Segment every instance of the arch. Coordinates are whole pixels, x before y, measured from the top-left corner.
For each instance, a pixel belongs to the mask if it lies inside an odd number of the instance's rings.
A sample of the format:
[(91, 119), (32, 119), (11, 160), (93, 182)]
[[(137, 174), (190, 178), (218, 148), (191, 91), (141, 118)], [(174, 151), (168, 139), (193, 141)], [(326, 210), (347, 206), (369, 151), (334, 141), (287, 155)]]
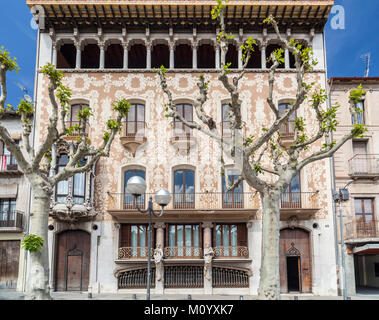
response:
[(191, 43), (190, 41), (182, 40), (177, 40), (175, 44), (176, 44), (174, 54), (174, 68), (190, 69), (193, 68), (193, 52), (192, 48)]
[(66, 68), (69, 69), (74, 69), (76, 66), (76, 53), (77, 51), (73, 40), (69, 39), (61, 39), (56, 43), (57, 51), (57, 63), (56, 61), (57, 66), (55, 67), (64, 69)]
[(239, 62), (238, 59), (238, 48), (235, 42), (234, 41), (228, 44), (228, 50), (226, 55), (225, 58), (226, 63), (231, 63), (230, 67), (228, 68), (233, 69), (237, 69), (238, 67)]
[(279, 252), (280, 260), (280, 274), (281, 292), (298, 291), (304, 293), (310, 293), (312, 290), (311, 240), (311, 232), (303, 228), (298, 227), (292, 228), (286, 227), (280, 230)]
[(90, 39), (83, 41), (82, 47), (81, 58), (81, 68), (84, 69), (98, 69), (100, 66), (100, 49), (96, 40)]
[[(279, 49), (283, 49), (283, 45), (277, 40), (271, 40), (267, 43), (266, 50), (266, 58), (269, 59), (271, 55), (275, 50)], [(267, 61), (266, 62), (266, 68), (269, 69), (271, 68), (273, 64), (271, 60)], [(280, 63), (278, 69), (283, 69), (285, 68), (285, 64), (284, 63)], [(283, 56), (284, 58), (284, 54), (283, 52)]]
[(205, 40), (200, 40), (197, 49), (197, 67), (200, 69), (214, 69), (216, 66), (215, 56), (216, 52), (213, 41), (204, 39)]
[(147, 67), (146, 62), (147, 52), (145, 44), (142, 40), (139, 40), (135, 39), (137, 40), (132, 40), (131, 43), (130, 47), (128, 51), (128, 68), (133, 69), (144, 69)]
[(152, 42), (151, 65), (152, 68), (159, 68), (163, 65), (165, 68), (169, 68), (169, 63), (170, 55), (168, 41), (166, 40), (161, 39), (157, 39)]
[(56, 251), (54, 283), (54, 287), (56, 291), (87, 291), (89, 283), (90, 249), (91, 243), (91, 235), (87, 231), (81, 230), (67, 230), (57, 233), (56, 242)]
[(122, 46), (121, 41), (118, 39), (110, 39), (106, 41), (105, 47), (104, 66), (106, 69), (109, 68), (119, 69), (123, 68), (124, 54), (124, 50)]
[(90, 105), (90, 101), (88, 99), (84, 98), (79, 98), (79, 97), (77, 98), (73, 98), (69, 100), (69, 104), (71, 105), (80, 104)]
[(247, 65), (247, 68), (256, 69), (261, 69), (262, 67), (262, 55), (261, 51), (260, 46), (258, 43), (253, 45), (254, 52), (252, 52), (252, 54)]

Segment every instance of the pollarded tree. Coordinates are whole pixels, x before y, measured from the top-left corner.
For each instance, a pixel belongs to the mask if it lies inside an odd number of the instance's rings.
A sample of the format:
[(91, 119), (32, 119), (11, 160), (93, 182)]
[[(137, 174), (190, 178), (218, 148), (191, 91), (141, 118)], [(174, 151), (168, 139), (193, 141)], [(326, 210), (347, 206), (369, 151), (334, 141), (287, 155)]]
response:
[[(332, 140), (332, 135), (338, 124), (336, 120), (337, 105), (326, 108), (327, 95), (324, 89), (316, 88), (314, 83), (306, 83), (305, 75), (311, 71), (317, 63), (314, 59), (312, 49), (304, 47), (293, 39), (287, 40), (281, 36), (278, 25), (272, 15), (263, 21), (273, 28), (282, 48), (275, 50), (268, 59), (273, 63), (269, 70), (267, 103), (274, 116), (274, 121), (263, 128), (256, 128), (253, 123), (246, 125), (259, 133), (255, 136), (241, 136), (243, 126), (239, 96), (239, 87), (256, 42), (250, 37), (241, 47), (242, 51), (243, 67), (231, 78), (226, 56), (228, 49), (228, 42), (233, 36), (226, 34), (224, 19), (224, 5), (222, 0), (218, 0), (218, 4), (212, 11), (213, 19), (218, 19), (220, 26), (220, 32), (217, 39), (221, 48), (221, 70), (217, 78), (230, 95), (230, 113), (232, 136), (231, 142), (225, 141), (217, 130), (215, 122), (205, 111), (204, 105), (207, 100), (209, 82), (201, 75), (198, 83), (199, 95), (194, 104), (194, 108), (199, 121), (189, 122), (178, 112), (166, 80), (166, 70), (162, 67), (158, 72), (162, 88), (168, 99), (166, 106), (167, 117), (172, 117), (180, 121), (190, 128), (198, 130), (219, 142), (222, 152), (221, 158), (222, 174), (228, 182), (224, 166), (224, 150), (231, 151), (232, 156), (240, 158), (241, 174), (232, 184), (228, 183), (228, 190), (232, 190), (243, 180), (260, 194), (262, 208), (262, 252), (259, 289), (258, 291), (259, 299), (272, 300), (280, 299), (279, 249), (281, 196), (295, 176), (308, 164), (330, 157), (348, 140), (362, 135), (366, 130), (365, 125), (355, 124), (352, 130), (338, 141)], [(277, 68), (284, 62), (283, 49), (287, 49), (295, 58), (297, 88), (295, 101), (284, 111), (279, 110), (273, 99)], [(294, 139), (289, 145), (282, 143), (281, 126), (286, 124), (294, 117)], [(354, 107), (366, 92), (360, 87), (350, 93), (350, 112), (356, 120), (360, 110)], [(317, 125), (307, 126), (313, 120), (296, 117), (296, 112), (301, 108), (312, 111)]]
[[(71, 95), (70, 89), (64, 86), (62, 82), (64, 75), (51, 64), (42, 67), (41, 71), (48, 80), (49, 107), (50, 114), (46, 131), (40, 134), (45, 138), (38, 148), (31, 145), (30, 138), (32, 127), (30, 117), (34, 112), (34, 106), (22, 100), (16, 109), (21, 118), (22, 128), (22, 147), (17, 144), (8, 131), (1, 123), (1, 119), (7, 107), (6, 102), (7, 95), (6, 78), (7, 72), (18, 71), (18, 66), (15, 58), (11, 58), (9, 52), (2, 47), (0, 51), (0, 83), (1, 87), (0, 108), (0, 138), (5, 144), (7, 148), (15, 157), (20, 167), (30, 183), (32, 192), (32, 205), (30, 215), (30, 235), (23, 240), (23, 247), (30, 252), (30, 267), (28, 271), (27, 299), (51, 299), (48, 285), (49, 271), (48, 244), (47, 232), (50, 201), (54, 188), (60, 181), (64, 181), (76, 174), (88, 171), (100, 157), (108, 157), (112, 143), (121, 126), (121, 121), (127, 114), (130, 106), (125, 99), (112, 103), (113, 109), (117, 115), (117, 119), (109, 119), (106, 124), (107, 128), (104, 134), (102, 144), (97, 147), (91, 145), (86, 133), (89, 118), (92, 114), (90, 107), (82, 108), (78, 115), (80, 121), (79, 125), (67, 127), (65, 119), (70, 110), (69, 100)], [(53, 175), (49, 175), (49, 169), (52, 161), (51, 152), (51, 147), (65, 136), (73, 136), (77, 136), (67, 164), (62, 170)]]

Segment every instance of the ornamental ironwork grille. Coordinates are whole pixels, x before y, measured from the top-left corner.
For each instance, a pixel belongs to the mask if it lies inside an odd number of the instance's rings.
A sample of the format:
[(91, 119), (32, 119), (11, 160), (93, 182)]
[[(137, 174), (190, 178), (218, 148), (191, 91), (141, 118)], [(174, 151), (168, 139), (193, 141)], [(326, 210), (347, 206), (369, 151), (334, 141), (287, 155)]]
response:
[[(118, 278), (118, 289), (126, 289), (143, 288), (147, 288), (147, 268), (143, 268), (145, 269), (139, 269), (127, 271), (120, 273), (120, 274)], [(151, 268), (151, 277), (150, 285), (153, 289), (155, 286), (155, 268)]]
[(213, 288), (249, 288), (249, 277), (247, 272), (242, 270), (229, 269), (225, 268), (220, 268), (214, 267), (212, 270), (212, 284)]
[(164, 284), (165, 288), (204, 288), (204, 275), (203, 277), (204, 269), (202, 266), (169, 266), (165, 268), (165, 282)]

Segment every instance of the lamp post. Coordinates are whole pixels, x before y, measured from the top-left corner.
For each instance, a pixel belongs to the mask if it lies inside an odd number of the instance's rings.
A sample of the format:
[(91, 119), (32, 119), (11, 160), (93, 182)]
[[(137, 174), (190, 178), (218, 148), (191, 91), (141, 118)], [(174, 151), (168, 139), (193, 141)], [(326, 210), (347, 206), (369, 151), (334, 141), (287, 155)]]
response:
[(341, 252), (341, 266), (342, 272), (343, 290), (343, 300), (347, 300), (346, 276), (345, 261), (345, 247), (343, 231), (343, 225), (342, 206), (342, 202), (350, 200), (349, 199), (349, 192), (347, 188), (348, 186), (354, 182), (354, 180), (350, 180), (345, 186), (344, 188), (339, 189), (339, 193), (335, 193), (334, 198), (335, 201), (339, 203), (340, 226), (340, 230)]
[(141, 210), (138, 206), (137, 198), (146, 192), (146, 183), (144, 179), (138, 176), (134, 176), (128, 180), (127, 185), (127, 191), (133, 195), (136, 200), (136, 207), (139, 212), (149, 214), (148, 237), (148, 265), (147, 288), (147, 300), (150, 300), (150, 290), (151, 268), (151, 235), (152, 231), (151, 224), (151, 217), (152, 213), (157, 218), (162, 216), (164, 212), (164, 208), (171, 200), (171, 196), (168, 191), (163, 189), (158, 191), (155, 195), (155, 200), (162, 208), (158, 215), (153, 209), (153, 201), (151, 196), (149, 199), (148, 206), (147, 210)]

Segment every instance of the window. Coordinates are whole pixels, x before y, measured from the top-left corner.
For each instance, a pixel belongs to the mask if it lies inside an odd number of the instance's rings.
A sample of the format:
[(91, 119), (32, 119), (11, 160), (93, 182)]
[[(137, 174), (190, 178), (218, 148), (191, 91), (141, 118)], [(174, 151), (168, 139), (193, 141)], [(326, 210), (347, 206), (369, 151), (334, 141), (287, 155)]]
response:
[(229, 44), (228, 46), (228, 50), (225, 59), (226, 57), (226, 63), (231, 63), (230, 67), (228, 68), (233, 69), (237, 69), (238, 67), (238, 51), (237, 46), (233, 44)]
[(200, 256), (201, 246), (201, 239), (200, 226), (196, 224), (187, 224), (183, 225), (177, 224), (179, 225), (169, 225), (168, 230), (168, 240), (167, 246), (171, 248), (170, 251), (170, 256), (181, 257), (196, 257)]
[(128, 68), (133, 69), (146, 69), (146, 59), (147, 53), (146, 48), (144, 44), (135, 44), (130, 47), (128, 59)]
[[(74, 175), (73, 180), (73, 197), (74, 203), (79, 204), (83, 204), (85, 200), (85, 195), (86, 177), (86, 173), (82, 172), (84, 173), (78, 173)], [(81, 161), (81, 166), (84, 166), (86, 163), (85, 159)]]
[[(186, 121), (191, 122), (193, 121), (193, 109), (192, 105), (188, 104), (177, 104), (176, 107), (177, 111)], [(191, 129), (179, 120), (175, 118), (174, 122), (174, 126), (175, 136), (181, 136), (179, 137), (186, 136), (190, 136), (192, 131)]]
[(67, 68), (74, 69), (76, 66), (76, 47), (72, 44), (65, 44), (61, 45), (60, 49), (57, 54), (57, 68)]
[[(288, 119), (286, 123), (282, 124), (281, 129), (280, 127), (280, 132), (282, 135), (283, 136), (294, 136), (295, 121), (296, 117), (296, 112), (293, 112)], [(292, 105), (288, 103), (281, 103), (283, 104), (279, 104), (279, 109), (278, 107), (279, 113), (279, 115), (282, 116), (288, 109), (292, 108)]]
[(250, 58), (247, 65), (247, 68), (257, 69), (261, 69), (262, 67), (262, 55), (261, 50), (258, 45), (254, 44), (253, 43), (253, 47), (254, 51), (251, 54)]
[[(222, 179), (223, 193), (223, 208), (243, 208), (243, 184), (240, 182), (237, 187), (230, 191), (227, 191), (227, 189), (226, 180), (224, 176)], [(229, 183), (232, 185), (238, 179), (240, 175), (230, 170), (229, 171), (228, 175)]]
[(84, 69), (98, 69), (100, 66), (100, 49), (98, 45), (96, 44), (87, 44), (84, 48), (81, 54), (81, 68)]
[(138, 207), (142, 209), (145, 207), (145, 195), (142, 195), (136, 200), (134, 196), (127, 191), (127, 184), (128, 180), (134, 176), (138, 176), (144, 179), (145, 179), (145, 172), (141, 170), (133, 169), (134, 170), (129, 170), (124, 173), (124, 209), (134, 209), (136, 208), (136, 204), (138, 204)]
[[(58, 182), (57, 186), (56, 197), (56, 202), (61, 203), (65, 202), (68, 195), (68, 188), (69, 184), (67, 179), (66, 181), (62, 181)], [(58, 173), (63, 170), (66, 165), (67, 165), (69, 161), (69, 157), (68, 156), (64, 154), (59, 157), (57, 163), (57, 173)]]
[[(147, 257), (148, 237), (148, 225), (141, 224), (137, 225), (122, 224), (120, 230), (120, 248), (124, 248), (126, 249), (124, 257), (133, 258), (142, 257)], [(155, 244), (153, 233), (153, 228), (152, 230), (152, 239), (151, 237), (152, 244), (152, 248), (155, 248), (154, 242)]]
[(194, 66), (192, 65), (193, 59), (193, 54), (192, 47), (188, 44), (180, 44), (176, 46), (174, 54), (174, 67), (177, 68), (184, 69), (184, 68), (188, 69), (189, 68), (190, 69)]
[(225, 137), (230, 137), (232, 136), (231, 127), (231, 122), (234, 118), (229, 103), (222, 105), (222, 136)]
[(151, 67), (154, 68), (159, 68), (163, 65), (165, 68), (169, 68), (169, 61), (170, 55), (169, 48), (167, 44), (157, 44), (153, 46), (153, 47), (151, 59)]
[[(280, 45), (276, 44), (271, 44), (266, 47), (266, 57), (270, 60), (266, 62), (266, 66), (268, 69), (272, 67), (273, 63), (270, 58), (271, 58), (271, 54), (278, 49), (282, 49), (282, 47)], [(280, 63), (278, 67), (278, 69), (283, 69), (285, 68), (285, 64), (284, 63)]]
[[(84, 108), (88, 108), (88, 104), (75, 104), (71, 105), (71, 111), (69, 116), (69, 120), (65, 123), (67, 128), (75, 126), (79, 126), (81, 125), (81, 121), (79, 117), (79, 112)], [(73, 136), (77, 136), (79, 135), (79, 131), (77, 130), (75, 130), (72, 134)], [(86, 129), (86, 134), (88, 134), (88, 122), (87, 120)]]
[(292, 180), (289, 185), (286, 189), (282, 194), (282, 198), (281, 202), (282, 208), (301, 208), (301, 195), (300, 176), (299, 171), (297, 174)]
[(6, 199), (0, 199), (0, 227), (3, 226), (8, 226), (8, 221), (12, 221), (16, 219), (16, 199), (10, 199), (4, 198)]
[(179, 209), (194, 208), (195, 201), (194, 196), (195, 198), (194, 189), (195, 189), (194, 185), (194, 178), (195, 174), (193, 170), (186, 170), (176, 170), (174, 173), (174, 208)]
[(118, 69), (123, 68), (124, 55), (124, 51), (122, 46), (119, 44), (110, 44), (105, 52), (104, 63), (104, 67), (107, 68), (114, 68)]
[(145, 137), (145, 106), (142, 104), (133, 104), (130, 108), (128, 112), (125, 131), (126, 136), (134, 137), (137, 135), (141, 137)]
[(215, 67), (215, 50), (213, 45), (211, 44), (202, 44), (198, 46), (197, 53), (197, 64), (198, 68), (203, 69), (214, 69)]
[(231, 257), (236, 256), (241, 256), (243, 252), (239, 250), (239, 247), (247, 247), (247, 231), (246, 224), (216, 224), (214, 231), (214, 245), (217, 256)]
[[(5, 144), (1, 140), (0, 142), (0, 171), (2, 171), (17, 170), (18, 168), (17, 162), (15, 158), (12, 154), (7, 148)], [(19, 144), (19, 141), (15, 140), (16, 144)]]
[(364, 111), (364, 102), (365, 101), (361, 100), (354, 106), (357, 112), (357, 122), (355, 122), (355, 120), (353, 116), (352, 117), (352, 124), (365, 124)]
[(375, 221), (374, 208), (374, 199), (364, 198), (355, 198), (354, 201), (355, 210), (355, 214), (357, 233), (359, 237), (375, 237), (376, 235)]

